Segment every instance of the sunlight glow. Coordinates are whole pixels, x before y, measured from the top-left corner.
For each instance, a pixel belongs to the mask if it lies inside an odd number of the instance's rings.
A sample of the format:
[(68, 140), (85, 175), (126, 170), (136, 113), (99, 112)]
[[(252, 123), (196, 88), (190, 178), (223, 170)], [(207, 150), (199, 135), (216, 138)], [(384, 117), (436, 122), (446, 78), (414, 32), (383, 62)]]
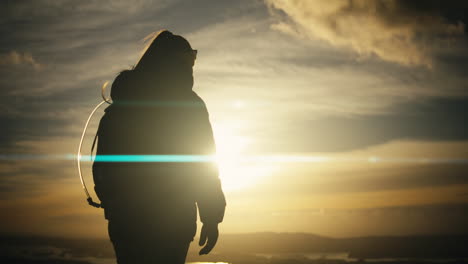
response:
[(239, 109), (245, 107), (245, 101), (239, 100), (235, 100), (237, 101), (233, 101), (232, 104), (233, 107)]
[(247, 148), (252, 140), (248, 138), (234, 134), (235, 129), (233, 125), (219, 124), (214, 126), (214, 133), (217, 149), (216, 159), (218, 164), (223, 189), (227, 191), (240, 190), (254, 185), (261, 178), (270, 174), (275, 169), (272, 163), (265, 163), (260, 160), (249, 158), (246, 155)]

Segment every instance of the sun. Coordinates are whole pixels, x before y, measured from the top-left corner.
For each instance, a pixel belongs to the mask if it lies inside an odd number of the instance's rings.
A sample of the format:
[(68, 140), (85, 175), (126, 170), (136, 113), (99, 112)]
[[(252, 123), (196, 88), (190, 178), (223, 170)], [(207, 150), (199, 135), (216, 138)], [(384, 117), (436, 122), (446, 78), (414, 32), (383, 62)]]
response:
[(214, 124), (213, 127), (217, 150), (216, 159), (218, 166), (223, 189), (227, 191), (233, 191), (245, 189), (251, 187), (256, 184), (265, 176), (269, 175), (273, 171), (273, 166), (270, 164), (251, 161), (247, 158), (248, 153), (252, 153), (249, 147), (252, 141), (250, 138), (236, 134), (236, 129), (233, 125), (225, 124)]

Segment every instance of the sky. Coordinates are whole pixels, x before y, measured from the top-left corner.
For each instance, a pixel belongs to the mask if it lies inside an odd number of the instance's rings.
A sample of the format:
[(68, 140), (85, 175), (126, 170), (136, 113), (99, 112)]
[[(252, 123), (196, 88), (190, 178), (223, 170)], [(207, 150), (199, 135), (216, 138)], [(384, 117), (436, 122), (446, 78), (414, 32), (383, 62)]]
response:
[[(194, 70), (194, 89), (206, 102), (215, 136), (220, 174), (227, 200), (226, 216), (219, 229), (224, 233), (275, 232), (304, 232), (335, 237), (428, 234), (467, 234), (468, 213), (468, 74), (467, 1), (397, 1), (338, 0), (314, 1), (285, 0), (113, 1), (0, 1), (0, 118), (1, 128), (0, 141), (0, 233), (49, 235), (71, 237), (106, 237), (106, 224), (102, 211), (87, 206), (74, 161), (68, 156), (75, 155), (84, 124), (93, 107), (101, 101), (100, 88), (107, 81), (112, 81), (119, 72), (135, 65), (144, 50), (146, 37), (162, 29), (184, 36), (198, 52)], [(93, 119), (84, 144), (85, 153), (89, 151), (97, 123), (103, 112), (102, 107)], [(92, 187), (90, 164), (84, 163), (84, 172), (88, 187)]]

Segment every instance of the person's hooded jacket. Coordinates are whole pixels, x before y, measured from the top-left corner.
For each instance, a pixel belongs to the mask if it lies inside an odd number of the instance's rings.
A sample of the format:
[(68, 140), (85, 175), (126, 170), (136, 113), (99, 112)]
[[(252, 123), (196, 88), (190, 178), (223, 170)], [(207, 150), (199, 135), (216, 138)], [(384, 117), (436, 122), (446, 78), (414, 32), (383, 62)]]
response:
[(111, 95), (113, 102), (105, 111), (98, 128), (97, 155), (152, 155), (181, 155), (181, 162), (93, 162), (93, 173), (96, 192), (103, 205), (107, 219), (123, 219), (133, 217), (149, 219), (164, 232), (176, 232), (183, 236), (193, 237), (196, 231), (197, 205), (202, 223), (218, 223), (222, 221), (226, 204), (218, 176), (218, 170), (214, 162), (190, 162), (190, 157), (198, 158), (215, 154), (215, 144), (207, 110), (203, 100), (192, 90), (193, 80), (191, 72), (179, 74), (172, 65), (164, 65), (162, 72), (156, 74), (159, 78), (150, 77), (137, 69), (120, 72), (112, 84)]

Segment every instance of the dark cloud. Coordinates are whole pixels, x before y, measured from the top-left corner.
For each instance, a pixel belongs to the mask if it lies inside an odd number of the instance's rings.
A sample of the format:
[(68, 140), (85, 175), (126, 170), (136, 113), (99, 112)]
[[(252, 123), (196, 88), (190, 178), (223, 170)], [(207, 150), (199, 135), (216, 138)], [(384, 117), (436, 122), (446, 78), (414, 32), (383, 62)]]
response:
[(12, 117), (8, 117), (0, 118), (0, 121), (5, 127), (0, 136), (0, 148), (5, 149), (9, 147), (13, 144), (18, 141), (27, 140), (36, 140), (40, 141), (48, 137), (64, 136), (64, 132), (63, 127), (67, 125), (71, 121), (67, 120), (52, 120), (48, 118), (47, 119), (41, 118), (37, 118), (32, 116), (30, 117), (16, 118)]
[(449, 140), (468, 140), (468, 118), (466, 114), (468, 110), (468, 98), (440, 98), (439, 99), (425, 100), (396, 105), (389, 114), (343, 117), (333, 117), (310, 120), (293, 121), (277, 120), (284, 123), (279, 127), (275, 124), (276, 131), (271, 130), (268, 124), (264, 124), (264, 131), (278, 140), (273, 142), (259, 142), (259, 149), (274, 152), (332, 152), (359, 149), (400, 139), (407, 139), (436, 141)]
[(461, 0), (446, 1), (440, 0), (417, 0), (411, 1), (399, 0), (398, 5), (402, 6), (402, 9), (414, 14), (417, 15), (422, 13), (437, 14), (441, 16), (446, 19), (450, 23), (457, 24), (461, 22), (465, 25), (465, 33), (468, 29), (468, 22), (468, 2)]
[(468, 7), (465, 1), (454, 1), (449, 4), (445, 1), (401, 1), (397, 0), (385, 1), (356, 0), (348, 1), (325, 1), (321, 2), (299, 1), (267, 0), (266, 2), (275, 10), (283, 11), (275, 14), (280, 17), (278, 23), (272, 26), (277, 30), (303, 38), (316, 38), (324, 40), (335, 46), (347, 47), (364, 56), (375, 55), (383, 60), (395, 62), (405, 65), (424, 65), (430, 68), (434, 66), (432, 54), (434, 48), (459, 38), (464, 38), (463, 33), (466, 28), (466, 11)]
[[(74, 137), (78, 138), (80, 131), (70, 129), (73, 127), (81, 127), (86, 120), (86, 116), (91, 110), (93, 102), (97, 103), (100, 99), (100, 93), (99, 86), (96, 81), (78, 83), (76, 88), (56, 91), (46, 95), (25, 95), (21, 96), (5, 94), (0, 100), (2, 111), (0, 114), (0, 122), (4, 128), (0, 136), (0, 148), (4, 151), (23, 152), (27, 150), (21, 148), (16, 143), (20, 141), (39, 141), (60, 137)], [(95, 122), (92, 123), (94, 128)]]
[[(133, 67), (144, 44), (139, 41), (152, 32), (166, 28), (180, 34), (185, 34), (226, 19), (238, 16), (247, 10), (264, 5), (261, 1), (246, 1), (242, 3), (230, 1), (200, 1), (196, 3), (189, 1), (155, 1), (149, 0), (136, 2), (116, 1), (82, 1), (78, 3), (73, 1), (52, 2), (48, 1), (1, 1), (0, 6), (0, 34), (9, 37), (0, 39), (0, 90), (2, 94), (0, 101), (0, 121), (5, 128), (0, 137), (0, 149), (6, 149), (23, 140), (38, 140), (59, 136), (78, 136), (79, 131), (70, 131), (69, 127), (84, 121), (89, 109), (100, 100), (99, 87), (107, 80), (112, 80), (119, 71)], [(63, 113), (73, 113), (68, 117)], [(263, 16), (268, 15), (264, 9)]]
[[(1, 168), (0, 173), (0, 177), (2, 180), (0, 183), (0, 201), (7, 201), (17, 197), (25, 198), (23, 199), (42, 197), (50, 192), (50, 186), (54, 186), (68, 182), (72, 179), (78, 179), (76, 168), (76, 164), (74, 160), (65, 160), (62, 158), (55, 158), (44, 156), (40, 158), (35, 157), (31, 159), (23, 157), (15, 161), (13, 155), (13, 160), (7, 161), (1, 159), (0, 164)], [(90, 169), (87, 163), (82, 166), (85, 178), (89, 181)], [(25, 150), (30, 152), (30, 148)]]
[[(459, 184), (468, 184), (468, 168), (466, 164), (416, 164), (406, 165), (401, 163), (392, 167), (375, 165), (369, 166), (364, 166), (360, 169), (350, 169), (346, 172), (333, 172), (325, 170), (316, 171), (312, 169), (304, 173), (299, 171), (293, 176), (289, 176), (284, 174), (276, 176), (277, 182), (284, 182), (286, 177), (288, 178), (288, 185), (294, 193), (315, 194), (363, 193), (372, 192), (400, 190), (408, 190), (422, 188), (436, 188), (452, 186)], [(307, 184), (305, 178), (312, 178), (319, 173), (323, 178), (319, 181), (310, 181)], [(277, 190), (269, 190), (278, 193), (287, 193), (287, 190), (282, 190), (279, 185)]]

